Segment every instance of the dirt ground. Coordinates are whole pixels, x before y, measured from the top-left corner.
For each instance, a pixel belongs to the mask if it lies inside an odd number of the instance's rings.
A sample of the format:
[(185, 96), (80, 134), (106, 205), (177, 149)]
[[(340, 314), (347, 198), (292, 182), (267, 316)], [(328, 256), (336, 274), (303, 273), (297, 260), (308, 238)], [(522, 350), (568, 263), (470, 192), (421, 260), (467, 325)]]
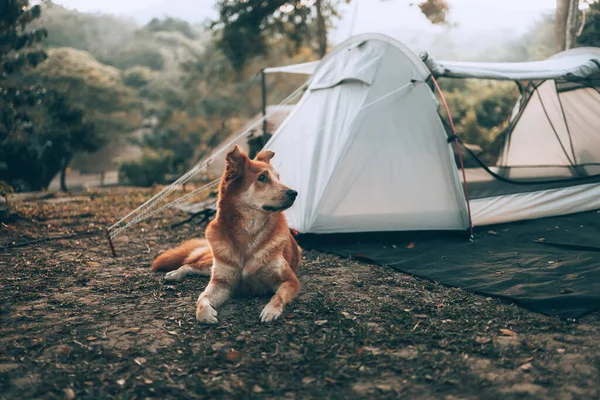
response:
[[(64, 398), (299, 398), (523, 399), (528, 398), (585, 399), (600, 398), (600, 314), (596, 313), (577, 321), (566, 321), (532, 313), (503, 301), (482, 297), (401, 274), (396, 271), (307, 250), (299, 274), (304, 289), (276, 323), (260, 324), (259, 315), (268, 298), (234, 299), (221, 308), (217, 326), (200, 326), (194, 320), (194, 302), (208, 280), (192, 276), (178, 283), (169, 283), (147, 269), (154, 255), (188, 237), (201, 235), (203, 227), (192, 222), (172, 229), (170, 225), (187, 217), (183, 214), (171, 212), (124, 232), (115, 240), (119, 258), (110, 257), (101, 229), (149, 197), (151, 191), (125, 188), (89, 191), (76, 196), (17, 202), (20, 216), (0, 225), (0, 399)], [(19, 245), (43, 237), (87, 233), (74, 238)]]

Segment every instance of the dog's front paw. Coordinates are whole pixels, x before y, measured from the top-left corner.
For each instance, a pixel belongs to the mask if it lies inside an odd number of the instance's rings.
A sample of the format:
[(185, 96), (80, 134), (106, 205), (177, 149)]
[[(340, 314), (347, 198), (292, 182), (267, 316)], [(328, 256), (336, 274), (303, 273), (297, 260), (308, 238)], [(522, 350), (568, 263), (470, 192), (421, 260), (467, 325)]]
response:
[(261, 322), (269, 322), (275, 320), (282, 314), (283, 310), (284, 309), (280, 306), (276, 306), (271, 303), (268, 303), (264, 308), (261, 313), (260, 316)]
[(199, 323), (214, 324), (218, 322), (217, 317), (217, 312), (207, 300), (202, 300), (197, 302), (196, 319)]

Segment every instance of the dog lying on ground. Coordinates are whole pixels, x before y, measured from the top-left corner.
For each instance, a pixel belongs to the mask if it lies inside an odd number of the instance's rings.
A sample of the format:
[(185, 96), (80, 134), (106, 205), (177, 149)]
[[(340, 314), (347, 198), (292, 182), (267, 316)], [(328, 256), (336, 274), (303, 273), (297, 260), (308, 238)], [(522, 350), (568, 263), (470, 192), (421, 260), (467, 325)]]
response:
[(203, 323), (217, 323), (217, 309), (234, 293), (257, 295), (275, 293), (260, 315), (261, 322), (268, 322), (278, 318), (286, 305), (298, 295), (301, 286), (295, 274), (301, 259), (301, 251), (290, 231), (285, 217), (282, 212), (292, 206), (298, 193), (282, 184), (277, 173), (269, 163), (275, 154), (268, 150), (262, 151), (252, 160), (236, 146), (226, 157), (226, 167), (219, 186), (216, 218), (208, 225), (205, 235), (207, 240), (195, 239), (185, 242), (178, 247), (167, 251), (156, 258), (151, 267), (152, 271), (170, 271), (164, 278), (177, 281), (190, 273), (211, 276), (209, 284), (197, 300), (196, 320)]

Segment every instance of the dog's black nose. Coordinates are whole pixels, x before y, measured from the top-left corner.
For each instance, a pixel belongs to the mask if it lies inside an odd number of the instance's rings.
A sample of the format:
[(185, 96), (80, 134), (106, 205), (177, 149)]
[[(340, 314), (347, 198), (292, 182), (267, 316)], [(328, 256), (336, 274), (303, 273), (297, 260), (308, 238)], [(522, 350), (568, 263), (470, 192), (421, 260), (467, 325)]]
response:
[(286, 191), (286, 195), (291, 198), (294, 199), (297, 197), (298, 193), (297, 191), (291, 189)]

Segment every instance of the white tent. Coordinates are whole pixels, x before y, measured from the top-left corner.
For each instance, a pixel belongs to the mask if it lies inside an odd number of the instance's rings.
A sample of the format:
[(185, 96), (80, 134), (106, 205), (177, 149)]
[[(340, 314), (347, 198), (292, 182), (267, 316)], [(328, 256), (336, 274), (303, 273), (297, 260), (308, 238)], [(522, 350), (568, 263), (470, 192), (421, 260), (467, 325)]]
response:
[(511, 115), (509, 128), (504, 134), (504, 146), (495, 167), (491, 170), (498, 175), (480, 174), (475, 178), (475, 170), (466, 178), (474, 195), (471, 202), (474, 223), (480, 225), (580, 212), (600, 208), (600, 188), (598, 176), (600, 168), (600, 49), (587, 47), (569, 50), (557, 54), (544, 61), (513, 63), (438, 62), (424, 55), (425, 63), (436, 77), (514, 80), (520, 85), (521, 96)]
[(398, 230), (449, 230), (466, 229), (468, 225), (466, 203), (445, 130), (438, 115), (435, 97), (426, 82), (430, 71), (415, 54), (396, 40), (379, 34), (366, 34), (349, 39), (322, 60), (312, 76), (307, 91), (294, 110), (266, 146), (277, 153), (274, 163), (284, 181), (299, 192), (297, 203), (287, 214), (291, 227), (301, 232), (317, 233)]
[[(505, 79), (518, 81), (522, 88), (522, 99), (515, 108), (503, 153), (496, 167), (466, 170), (473, 224), (480, 225), (576, 212), (600, 208), (600, 182), (586, 175), (600, 173), (600, 95), (598, 89), (600, 66), (600, 49), (580, 49), (559, 54), (546, 61), (530, 63), (467, 63), (423, 61), (394, 38), (378, 34), (365, 34), (351, 38), (338, 46), (320, 62), (284, 68), (295, 73), (312, 74), (306, 93), (266, 146), (277, 153), (274, 163), (284, 182), (300, 192), (297, 202), (287, 213), (291, 227), (303, 233), (317, 233), (422, 230), (458, 230), (468, 228), (468, 204), (445, 129), (438, 114), (438, 103), (427, 81), (431, 75), (466, 78)], [(279, 68), (269, 72), (287, 72)]]

